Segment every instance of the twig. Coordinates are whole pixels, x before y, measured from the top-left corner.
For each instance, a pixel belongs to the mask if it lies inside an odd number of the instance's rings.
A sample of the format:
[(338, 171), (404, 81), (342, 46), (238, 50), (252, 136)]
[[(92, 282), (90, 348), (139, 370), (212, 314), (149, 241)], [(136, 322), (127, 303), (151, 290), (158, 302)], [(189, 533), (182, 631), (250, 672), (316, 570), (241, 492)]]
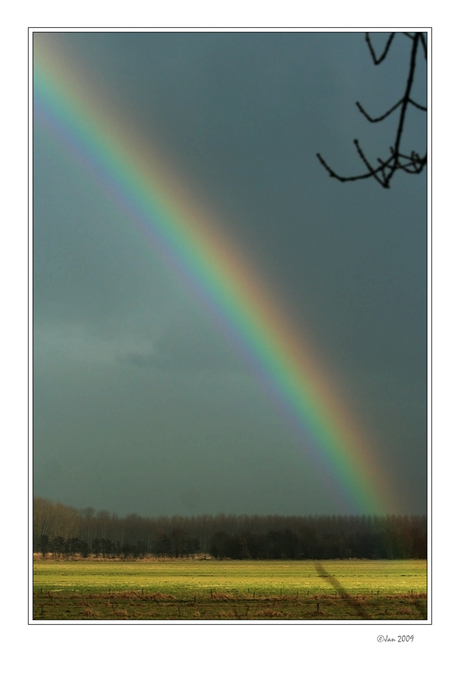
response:
[(395, 32), (391, 33), (388, 39), (383, 52), (380, 58), (377, 58), (372, 45), (368, 32), (366, 32), (365, 37), (366, 43), (367, 43), (373, 59), (375, 65), (379, 64), (385, 59), (387, 55), (395, 35)]
[[(318, 159), (328, 172), (331, 177), (343, 182), (365, 179), (372, 177), (384, 188), (390, 188), (390, 182), (396, 171), (401, 170), (409, 174), (419, 174), (427, 164), (427, 154), (420, 156), (417, 152), (413, 151), (408, 155), (401, 152), (401, 145), (408, 107), (412, 106), (422, 111), (428, 111), (426, 107), (414, 101), (410, 96), (413, 84), (417, 61), (418, 45), (422, 45), (426, 60), (427, 47), (425, 37), (422, 33), (415, 32), (414, 34), (404, 33), (405, 36), (411, 39), (412, 43), (407, 81), (403, 97), (383, 114), (377, 117), (371, 117), (359, 102), (356, 102), (358, 109), (369, 122), (376, 123), (383, 121), (399, 108), (400, 110), (394, 145), (390, 149), (390, 156), (385, 160), (377, 158), (378, 165), (374, 167), (367, 158), (356, 138), (354, 142), (358, 155), (368, 171), (364, 174), (347, 177), (341, 176), (332, 169), (319, 153), (317, 153)], [(375, 65), (380, 64), (387, 56), (394, 37), (395, 33), (390, 34), (381, 56), (377, 57), (368, 33), (365, 33), (365, 39)], [(401, 160), (410, 161), (406, 163)]]

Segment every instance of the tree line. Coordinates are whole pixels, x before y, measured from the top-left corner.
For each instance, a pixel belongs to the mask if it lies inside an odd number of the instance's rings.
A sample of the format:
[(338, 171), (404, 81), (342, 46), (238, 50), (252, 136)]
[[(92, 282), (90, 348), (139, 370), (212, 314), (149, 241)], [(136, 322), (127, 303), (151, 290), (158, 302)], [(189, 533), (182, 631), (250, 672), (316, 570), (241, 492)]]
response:
[(386, 516), (350, 516), (210, 515), (146, 518), (133, 513), (123, 518), (104, 510), (96, 512), (92, 507), (81, 510), (40, 498), (35, 498), (33, 512), (33, 551), (44, 556), (63, 557), (81, 556), (130, 559), (151, 556), (175, 558), (208, 554), (217, 559), (349, 559), (356, 558), (379, 559), (427, 559), (427, 516), (390, 515)]

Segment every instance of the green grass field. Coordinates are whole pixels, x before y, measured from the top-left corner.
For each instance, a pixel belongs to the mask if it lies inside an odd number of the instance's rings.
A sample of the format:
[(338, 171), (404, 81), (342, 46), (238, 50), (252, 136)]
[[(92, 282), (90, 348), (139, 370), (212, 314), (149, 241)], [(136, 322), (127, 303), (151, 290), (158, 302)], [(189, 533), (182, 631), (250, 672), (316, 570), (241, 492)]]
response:
[(184, 560), (120, 562), (112, 561), (46, 561), (34, 561), (33, 620), (265, 620), (427, 620), (427, 566), (425, 561), (414, 560), (402, 561), (333, 560), (320, 562), (306, 561), (242, 561)]

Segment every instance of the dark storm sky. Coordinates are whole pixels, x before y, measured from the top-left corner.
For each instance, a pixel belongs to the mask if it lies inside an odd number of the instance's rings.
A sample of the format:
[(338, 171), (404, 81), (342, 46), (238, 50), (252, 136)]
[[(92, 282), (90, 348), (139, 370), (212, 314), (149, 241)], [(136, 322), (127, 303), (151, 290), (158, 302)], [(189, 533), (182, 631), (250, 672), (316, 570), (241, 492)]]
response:
[[(402, 512), (426, 512), (426, 176), (396, 176), (389, 192), (371, 181), (341, 184), (329, 178), (315, 156), (318, 151), (342, 174), (363, 172), (352, 142), (357, 136), (372, 159), (385, 154), (394, 137), (395, 117), (375, 126), (366, 122), (353, 104), (358, 99), (372, 115), (380, 115), (402, 96), (411, 42), (399, 34), (385, 63), (373, 67), (362, 33), (35, 33), (35, 41), (57, 41), (71, 63), (75, 62), (145, 136), (146, 145), (159, 140), (169, 159), (222, 220), (259, 274), (276, 290), (300, 329), (319, 346), (339, 389), (377, 445), (383, 467), (391, 474)], [(267, 405), (259, 386), (200, 307), (155, 254), (132, 233), (126, 219), (49, 133), (36, 123), (34, 139), (34, 494), (80, 508), (90, 506), (125, 514), (260, 513), (309, 514), (338, 512), (336, 501), (322, 485), (282, 418)], [(408, 149), (425, 150), (426, 119), (421, 112), (411, 113), (406, 127)], [(425, 103), (424, 62), (419, 68), (415, 94)]]

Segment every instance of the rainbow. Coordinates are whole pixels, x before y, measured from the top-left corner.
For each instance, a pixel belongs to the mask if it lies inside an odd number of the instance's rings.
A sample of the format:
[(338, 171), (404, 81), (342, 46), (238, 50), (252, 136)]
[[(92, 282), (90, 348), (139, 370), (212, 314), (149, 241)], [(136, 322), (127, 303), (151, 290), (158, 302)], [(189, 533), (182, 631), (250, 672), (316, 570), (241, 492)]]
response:
[(343, 512), (380, 515), (395, 512), (398, 506), (392, 492), (391, 481), (380, 467), (370, 442), (341, 399), (332, 379), (320, 365), (318, 352), (303, 340), (275, 298), (236, 245), (230, 242), (222, 223), (179, 181), (177, 173), (151, 145), (146, 145), (144, 140), (98, 90), (85, 71), (69, 58), (54, 34), (52, 41), (35, 33), (33, 60), (33, 96), (35, 124), (43, 125), (79, 161), (94, 180), (123, 209), (134, 229), (139, 230), (147, 241), (204, 306), (259, 379), (262, 390), (282, 413), (293, 433), (302, 444), (306, 460), (325, 481), (325, 493), (331, 494)]

